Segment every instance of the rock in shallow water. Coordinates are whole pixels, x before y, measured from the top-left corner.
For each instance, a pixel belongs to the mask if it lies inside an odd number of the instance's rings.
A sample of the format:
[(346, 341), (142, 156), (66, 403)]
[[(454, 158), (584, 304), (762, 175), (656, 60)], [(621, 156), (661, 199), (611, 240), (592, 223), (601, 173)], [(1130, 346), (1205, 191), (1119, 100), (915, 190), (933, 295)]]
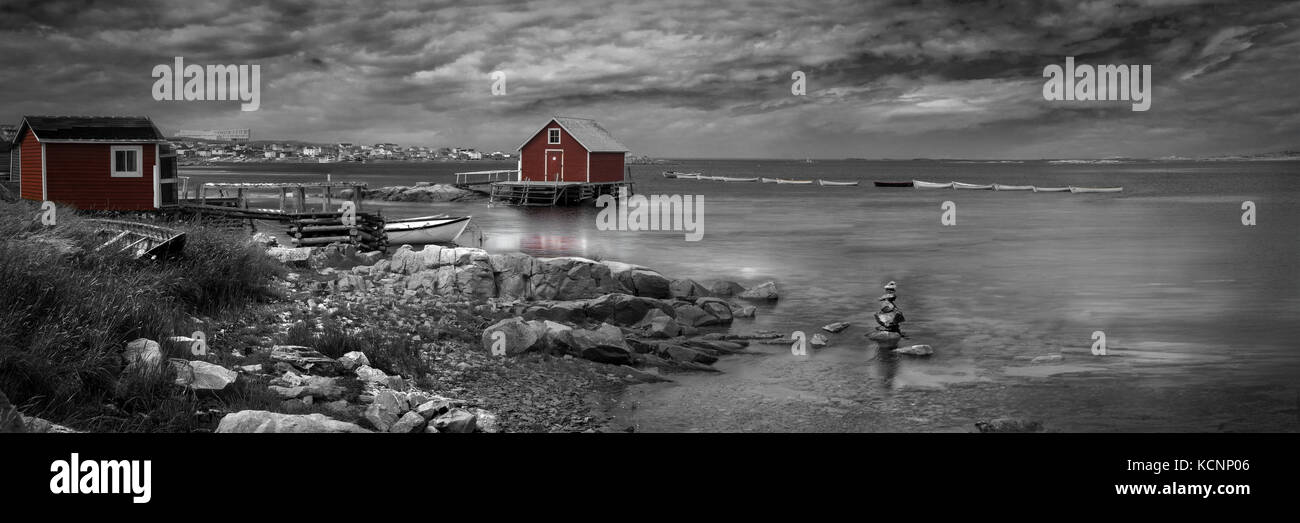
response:
[(927, 345), (911, 345), (913, 346), (904, 347), (892, 350), (894, 353), (915, 356), (928, 356), (933, 354), (934, 352), (931, 346)]
[(835, 322), (822, 327), (822, 329), (832, 333), (837, 333), (842, 331), (850, 326), (850, 323), (846, 322)]
[(779, 298), (777, 286), (775, 282), (767, 282), (746, 290), (738, 295), (737, 298), (749, 300), (764, 301), (773, 301)]

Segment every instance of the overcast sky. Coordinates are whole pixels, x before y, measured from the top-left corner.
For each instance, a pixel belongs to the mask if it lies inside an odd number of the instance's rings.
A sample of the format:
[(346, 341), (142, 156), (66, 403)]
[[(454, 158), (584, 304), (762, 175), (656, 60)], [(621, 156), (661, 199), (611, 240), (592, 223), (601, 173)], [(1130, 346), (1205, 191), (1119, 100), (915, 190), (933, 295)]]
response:
[[(513, 149), (554, 114), (595, 118), (637, 154), (674, 157), (1087, 158), (1118, 156), (1208, 155), (1300, 149), (1300, 2), (1204, 2), (1175, 0), (1022, 2), (870, 2), (862, 0), (759, 2), (700, 0), (609, 2), (550, 0), (527, 2), (382, 2), (354, 0), (316, 2), (207, 0), (186, 6), (181, 2), (7, 1), (0, 5), (0, 122), (17, 123), (24, 114), (148, 115), (169, 134), (179, 129), (252, 128), (255, 138)], [(1047, 102), (1042, 95), (1044, 66), (1063, 63), (1067, 55), (1082, 64), (1152, 65), (1154, 90), (1150, 111), (1134, 112), (1127, 103)], [(262, 70), (260, 111), (242, 112), (236, 102), (155, 102), (151, 70), (177, 56), (192, 64), (259, 64)], [(791, 72), (807, 73), (807, 96), (791, 95)], [(506, 72), (506, 96), (492, 96), (491, 71)]]

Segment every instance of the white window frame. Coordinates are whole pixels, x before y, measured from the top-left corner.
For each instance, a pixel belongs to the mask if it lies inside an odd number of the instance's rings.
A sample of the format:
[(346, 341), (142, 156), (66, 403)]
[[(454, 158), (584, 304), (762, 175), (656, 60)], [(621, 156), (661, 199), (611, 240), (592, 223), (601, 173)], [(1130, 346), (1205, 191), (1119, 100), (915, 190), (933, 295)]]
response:
[[(561, 137), (560, 128), (548, 128), (548, 140), (547, 145), (556, 145), (561, 144)], [(551, 136), (552, 131), (554, 134), (554, 141), (552, 141)]]
[[(143, 178), (143, 146), (110, 146), (110, 176), (116, 178)], [(119, 151), (134, 151), (137, 161), (135, 171), (129, 171), (119, 172), (117, 169), (117, 158), (116, 153)]]

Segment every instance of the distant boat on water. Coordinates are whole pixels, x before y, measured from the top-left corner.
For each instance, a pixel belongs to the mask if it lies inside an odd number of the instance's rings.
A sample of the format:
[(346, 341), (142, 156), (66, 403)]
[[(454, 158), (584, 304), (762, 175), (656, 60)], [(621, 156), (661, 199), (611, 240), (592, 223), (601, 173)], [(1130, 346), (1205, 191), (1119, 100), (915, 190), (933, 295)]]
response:
[(994, 190), (1001, 191), (1030, 191), (1034, 190), (1034, 186), (1030, 185), (1014, 185), (994, 184)]
[(1122, 192), (1123, 188), (1121, 187), (1099, 188), (1078, 187), (1073, 186), (1069, 187), (1071, 193), (1117, 193)]
[(1036, 192), (1070, 192), (1071, 188), (1067, 186), (1065, 187), (1042, 187), (1034, 186), (1033, 191)]
[(913, 180), (914, 187), (919, 188), (945, 189), (949, 189), (953, 187), (953, 182), (942, 183), (921, 181), (917, 180)]
[(813, 183), (813, 180), (795, 180), (781, 179), (777, 178), (775, 183), (780, 184), (797, 184), (804, 185)]
[(665, 171), (661, 173), (665, 178), (695, 178), (699, 177), (702, 173), (688, 173), (673, 171)]
[(819, 185), (824, 186), (859, 186), (859, 181), (846, 182), (826, 181), (827, 180), (818, 179)]
[(909, 181), (874, 181), (874, 185), (877, 187), (902, 188), (905, 187), (913, 187), (913, 181), (907, 180)]
[(992, 190), (994, 185), (988, 184), (972, 184), (952, 181), (953, 189), (978, 190)]
[(758, 182), (760, 178), (756, 177), (731, 177), (719, 176), (714, 179), (719, 181), (728, 182)]
[(774, 178), (769, 178), (763, 177), (759, 180), (763, 183), (778, 183), (778, 180)]

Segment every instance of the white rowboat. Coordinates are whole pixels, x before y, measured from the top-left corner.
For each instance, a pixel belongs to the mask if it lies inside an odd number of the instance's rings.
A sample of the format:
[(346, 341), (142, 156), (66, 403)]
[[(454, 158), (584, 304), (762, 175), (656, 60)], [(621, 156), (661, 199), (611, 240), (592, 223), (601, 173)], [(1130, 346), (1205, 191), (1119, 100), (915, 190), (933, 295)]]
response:
[(992, 190), (993, 186), (990, 184), (973, 184), (958, 182), (952, 182), (954, 189), (979, 190)]
[(802, 184), (800, 185), (808, 184), (812, 184), (814, 180), (794, 180), (780, 179), (776, 179), (776, 184)]
[(1033, 190), (1036, 192), (1070, 192), (1070, 187), (1039, 187), (1035, 186)]
[(1117, 193), (1122, 192), (1122, 187), (1102, 188), (1092, 188), (1071, 186), (1069, 189), (1073, 193)]
[(913, 184), (915, 188), (947, 189), (953, 188), (953, 182), (941, 183), (913, 180)]
[(748, 178), (742, 177), (730, 177), (721, 176), (714, 178), (720, 181), (727, 182), (755, 182), (759, 181), (759, 177), (752, 177)]
[(393, 245), (412, 244), (450, 243), (456, 240), (464, 231), (470, 220), (471, 216), (453, 217), (442, 215), (402, 219), (386, 222), (385, 229), (389, 243)]
[(824, 186), (858, 186), (860, 181), (844, 182), (826, 181), (818, 178), (819, 185)]

